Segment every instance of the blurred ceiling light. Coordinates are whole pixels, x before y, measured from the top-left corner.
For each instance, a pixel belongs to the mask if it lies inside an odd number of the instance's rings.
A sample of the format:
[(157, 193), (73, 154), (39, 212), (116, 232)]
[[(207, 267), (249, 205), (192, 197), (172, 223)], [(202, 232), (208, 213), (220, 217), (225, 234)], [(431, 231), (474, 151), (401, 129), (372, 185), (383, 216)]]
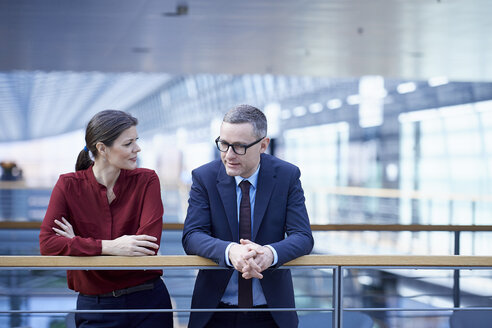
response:
[(301, 117), (299, 116), (304, 116), (307, 112), (306, 108), (303, 106), (298, 106), (294, 108), (293, 111), (294, 116)]
[(348, 104), (351, 105), (356, 105), (360, 103), (360, 96), (357, 94), (353, 94), (355, 95), (351, 95), (346, 98)]
[(312, 113), (318, 113), (322, 111), (323, 109), (323, 105), (321, 103), (317, 102), (318, 103), (314, 103), (310, 105), (309, 106), (309, 111)]
[(384, 77), (376, 75), (372, 75), (370, 76), (364, 76), (359, 79), (359, 126), (363, 127), (363, 128), (379, 126), (383, 124), (384, 118), (384, 97), (388, 94), (384, 86)]
[(407, 93), (414, 92), (415, 91), (417, 87), (415, 83), (413, 82), (405, 82), (407, 83), (402, 83), (397, 86), (397, 92), (401, 94), (405, 94)]
[(286, 109), (283, 109), (281, 112), (281, 119), (285, 120), (291, 118), (291, 114), (290, 110)]
[(327, 109), (328, 108), (331, 110), (339, 108), (342, 106), (342, 101), (339, 99), (332, 99), (328, 101), (326, 105), (327, 105)]
[(436, 87), (442, 85), (448, 84), (449, 82), (448, 78), (444, 76), (436, 76), (438, 77), (433, 77), (428, 80), (428, 85), (431, 87)]

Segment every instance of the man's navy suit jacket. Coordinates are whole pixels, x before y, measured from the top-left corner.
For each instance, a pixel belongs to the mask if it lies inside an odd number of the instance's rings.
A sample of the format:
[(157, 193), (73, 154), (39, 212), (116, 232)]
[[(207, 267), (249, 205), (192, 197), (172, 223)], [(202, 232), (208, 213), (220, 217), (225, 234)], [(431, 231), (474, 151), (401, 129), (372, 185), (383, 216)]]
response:
[[(266, 270), (262, 273), (264, 277), (260, 281), (269, 308), (295, 307), (294, 294), (290, 270), (277, 268), (285, 263), (296, 258), (310, 253), (314, 243), (305, 204), (304, 195), (299, 178), (301, 173), (297, 167), (267, 154), (261, 154), (252, 229), (252, 241), (261, 245), (271, 245), (277, 251), (278, 261), (275, 266)], [(198, 255), (212, 260), (223, 267), (227, 267), (225, 260), (225, 249), (232, 242), (239, 242), (237, 204), (235, 178), (227, 175), (224, 166), (220, 160), (215, 160), (192, 171), (193, 182), (190, 193), (188, 211), (184, 225), (182, 241), (185, 252), (190, 255)], [(222, 297), (233, 272), (231, 268), (227, 270), (200, 270), (196, 279), (191, 308), (216, 308)], [(272, 316), (280, 327), (297, 327), (298, 321), (296, 312), (273, 312)], [(191, 312), (189, 327), (203, 327), (212, 316), (213, 312)]]

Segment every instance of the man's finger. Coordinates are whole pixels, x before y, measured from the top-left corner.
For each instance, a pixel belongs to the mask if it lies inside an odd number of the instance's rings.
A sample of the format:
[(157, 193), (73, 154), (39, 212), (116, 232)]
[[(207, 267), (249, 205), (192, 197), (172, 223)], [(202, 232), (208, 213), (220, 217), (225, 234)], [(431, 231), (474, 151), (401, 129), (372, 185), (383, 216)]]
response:
[(248, 267), (250, 267), (253, 271), (260, 272), (262, 271), (262, 268), (258, 265), (256, 261), (252, 260), (251, 260), (249, 261), (248, 262)]
[(261, 279), (263, 277), (260, 272), (261, 272), (261, 268), (256, 264), (254, 260), (252, 260), (252, 259), (248, 261), (246, 266), (242, 269), (243, 276), (245, 279), (253, 277)]
[(242, 254), (242, 258), (244, 261), (248, 261), (248, 260), (253, 258), (256, 257), (257, 253), (255, 252), (257, 251), (251, 250), (249, 251), (243, 255)]
[(247, 246), (249, 250), (254, 250), (259, 254), (263, 254), (264, 252), (262, 248), (264, 247), (251, 241), (247, 239), (240, 239), (241, 246), (242, 245)]
[(256, 278), (261, 279), (263, 278), (263, 275), (260, 273), (253, 270), (251, 270), (244, 272), (242, 275), (243, 278), (246, 279)]

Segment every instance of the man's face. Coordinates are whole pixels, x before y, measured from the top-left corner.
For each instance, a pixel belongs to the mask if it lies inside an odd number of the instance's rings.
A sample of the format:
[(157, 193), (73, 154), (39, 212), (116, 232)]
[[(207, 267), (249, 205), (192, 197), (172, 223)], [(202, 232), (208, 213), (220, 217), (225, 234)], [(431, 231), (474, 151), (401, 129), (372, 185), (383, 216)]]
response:
[[(265, 138), (258, 143), (250, 147), (246, 150), (246, 154), (242, 155), (236, 154), (230, 146), (227, 152), (221, 152), (221, 159), (229, 176), (240, 176), (244, 178), (249, 178), (256, 170), (260, 161), (260, 154), (265, 152), (269, 143), (269, 138)], [(220, 140), (232, 144), (238, 144), (247, 145), (252, 143), (258, 139), (254, 134), (252, 124), (248, 123), (242, 123), (236, 124), (223, 122), (220, 129)]]

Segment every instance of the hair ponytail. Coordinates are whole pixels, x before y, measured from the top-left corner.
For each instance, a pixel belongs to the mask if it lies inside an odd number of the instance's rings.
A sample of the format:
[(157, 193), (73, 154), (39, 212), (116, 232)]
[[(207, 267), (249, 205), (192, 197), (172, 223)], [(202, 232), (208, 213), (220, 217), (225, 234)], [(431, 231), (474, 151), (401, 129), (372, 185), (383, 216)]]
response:
[(90, 167), (93, 163), (89, 155), (88, 149), (87, 152), (85, 147), (79, 154), (76, 161), (75, 170), (78, 171), (80, 170), (84, 170)]

